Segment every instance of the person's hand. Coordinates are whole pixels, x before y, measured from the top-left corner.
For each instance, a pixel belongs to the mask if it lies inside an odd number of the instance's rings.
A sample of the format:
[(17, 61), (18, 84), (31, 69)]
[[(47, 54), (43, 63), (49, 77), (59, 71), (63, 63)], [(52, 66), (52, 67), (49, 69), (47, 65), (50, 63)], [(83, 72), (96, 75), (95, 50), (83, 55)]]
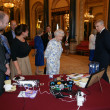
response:
[(32, 57), (33, 57), (37, 54), (37, 50), (36, 48), (33, 54), (32, 52)]
[(35, 56), (37, 53), (37, 49), (35, 49)]
[(9, 67), (5, 73), (6, 75), (10, 76), (10, 69)]
[(50, 35), (49, 36), (49, 40), (53, 39), (52, 38), (52, 34)]
[(10, 69), (8, 64), (5, 65), (7, 69), (5, 73), (6, 75), (10, 76)]

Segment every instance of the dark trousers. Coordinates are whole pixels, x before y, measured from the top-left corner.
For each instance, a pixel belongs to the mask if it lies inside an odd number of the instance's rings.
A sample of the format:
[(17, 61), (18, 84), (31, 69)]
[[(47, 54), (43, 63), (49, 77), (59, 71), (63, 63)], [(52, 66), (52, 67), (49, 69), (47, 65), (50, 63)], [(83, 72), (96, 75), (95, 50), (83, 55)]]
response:
[(105, 71), (102, 77), (103, 79), (109, 83), (109, 79), (107, 75), (107, 68), (105, 68)]
[(0, 73), (0, 97), (4, 92), (4, 90), (3, 86), (4, 86), (5, 74), (1, 72)]
[(96, 50), (90, 50), (90, 53), (89, 60), (92, 61), (94, 56), (94, 51)]
[(46, 65), (44, 69), (44, 74), (46, 74)]

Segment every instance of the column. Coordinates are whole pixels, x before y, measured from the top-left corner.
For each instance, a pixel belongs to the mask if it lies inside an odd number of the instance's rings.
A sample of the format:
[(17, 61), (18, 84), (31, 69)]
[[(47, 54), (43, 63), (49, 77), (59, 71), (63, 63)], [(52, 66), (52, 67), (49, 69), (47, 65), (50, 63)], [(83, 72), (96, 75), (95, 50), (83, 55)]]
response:
[(10, 20), (14, 20), (14, 8), (10, 8)]
[(108, 28), (108, 20), (109, 8), (110, 4), (109, 6), (109, 0), (104, 0), (103, 3), (104, 3), (103, 12), (103, 18), (105, 27)]
[(70, 26), (69, 27), (71, 28), (69, 28), (71, 40), (72, 39), (76, 40), (75, 39), (75, 33), (76, 19), (76, 0), (70, 0), (70, 18), (69, 16), (70, 20), (69, 18), (70, 22)]
[(84, 9), (85, 5), (85, 1), (87, 0), (80, 0), (80, 16), (79, 14), (80, 20), (78, 21), (80, 21), (79, 34), (79, 39), (78, 43), (81, 43), (79, 42), (84, 40), (84, 17), (85, 7)]
[(110, 32), (110, 0), (109, 0), (109, 4), (108, 13), (108, 29)]
[(44, 32), (46, 30), (46, 26), (49, 25), (49, 0), (44, 0)]
[(75, 31), (76, 25), (76, 0), (70, 0), (70, 12), (69, 23), (70, 21), (69, 27), (70, 39), (71, 37), (70, 46), (70, 53), (75, 53), (76, 47), (76, 41), (75, 36), (76, 38), (75, 33), (76, 29)]
[(29, 0), (25, 0), (25, 21), (29, 28), (29, 38), (30, 36), (30, 9)]

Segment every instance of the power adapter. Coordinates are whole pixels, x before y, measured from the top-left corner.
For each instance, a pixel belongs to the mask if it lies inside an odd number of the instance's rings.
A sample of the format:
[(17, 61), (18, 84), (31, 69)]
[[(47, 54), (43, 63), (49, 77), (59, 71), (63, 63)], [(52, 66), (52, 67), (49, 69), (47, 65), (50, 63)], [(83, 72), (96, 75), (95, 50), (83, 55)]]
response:
[(76, 93), (77, 103), (78, 106), (83, 106), (84, 100), (85, 100), (84, 95), (84, 93), (80, 91), (78, 91), (77, 95)]
[(79, 106), (83, 106), (84, 101), (84, 97), (82, 96), (77, 96), (77, 105)]

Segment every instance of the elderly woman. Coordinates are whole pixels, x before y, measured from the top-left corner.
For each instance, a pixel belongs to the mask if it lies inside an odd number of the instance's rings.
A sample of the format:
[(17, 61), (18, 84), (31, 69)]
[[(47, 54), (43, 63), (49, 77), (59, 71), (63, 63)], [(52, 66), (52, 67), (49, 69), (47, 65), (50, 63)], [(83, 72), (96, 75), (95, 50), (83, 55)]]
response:
[(56, 75), (54, 74), (59, 74), (60, 62), (60, 57), (62, 53), (63, 49), (62, 48), (61, 42), (63, 38), (64, 34), (64, 31), (60, 29), (59, 29), (55, 31), (54, 34), (55, 38), (54, 38), (51, 40), (49, 42), (46, 49), (44, 57), (46, 58), (46, 74), (51, 74)]

